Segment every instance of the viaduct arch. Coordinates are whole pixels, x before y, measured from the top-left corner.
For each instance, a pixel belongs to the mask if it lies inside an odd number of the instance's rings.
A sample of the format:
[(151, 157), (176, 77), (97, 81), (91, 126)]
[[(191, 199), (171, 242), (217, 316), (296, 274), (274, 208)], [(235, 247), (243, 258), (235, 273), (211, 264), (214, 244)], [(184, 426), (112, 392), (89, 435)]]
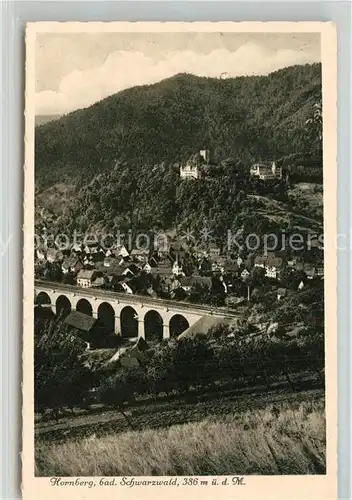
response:
[(78, 300), (76, 304), (76, 310), (84, 314), (91, 316), (93, 316), (93, 309), (92, 305), (89, 300), (85, 298), (82, 298)]
[(164, 331), (163, 319), (159, 312), (152, 309), (145, 314), (144, 319), (144, 331), (146, 340), (156, 340), (160, 341), (163, 339)]
[(55, 307), (56, 305), (56, 314), (58, 317), (60, 316), (64, 318), (71, 312), (72, 308), (70, 300), (64, 295), (60, 295), (56, 300)]
[(44, 303), (51, 308), (54, 314), (68, 314), (72, 310), (77, 310), (100, 320), (108, 331), (128, 338), (140, 336), (148, 340), (168, 338), (172, 336), (177, 336), (205, 315), (215, 315), (224, 317), (224, 311), (215, 312), (210, 307), (139, 296), (115, 293), (102, 290), (84, 289), (75, 286), (35, 281), (35, 288), (36, 303)]
[(97, 312), (98, 318), (105, 329), (109, 332), (115, 332), (115, 312), (112, 306), (107, 302), (102, 302), (99, 306)]

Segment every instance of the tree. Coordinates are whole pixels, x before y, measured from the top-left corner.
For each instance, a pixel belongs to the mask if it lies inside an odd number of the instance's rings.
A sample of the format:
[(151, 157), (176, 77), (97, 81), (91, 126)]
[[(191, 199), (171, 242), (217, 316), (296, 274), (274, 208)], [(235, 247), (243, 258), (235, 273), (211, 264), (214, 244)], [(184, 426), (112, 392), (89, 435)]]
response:
[[(117, 373), (107, 378), (104, 378), (99, 387), (98, 394), (99, 401), (105, 405), (111, 406), (117, 409), (122, 415), (131, 429), (133, 429), (133, 423), (128, 417), (125, 411), (125, 405), (133, 401), (134, 401), (134, 391), (139, 381), (140, 383), (141, 370), (137, 369), (128, 369), (120, 367)], [(139, 386), (140, 392), (143, 392), (140, 387)]]
[(252, 287), (256, 287), (261, 286), (265, 283), (265, 275), (266, 273), (264, 268), (262, 267), (256, 266), (251, 270), (250, 279), (250, 284)]
[(82, 401), (91, 385), (92, 381), (91, 373), (85, 366), (81, 356), (86, 348), (85, 342), (76, 336), (73, 332), (71, 328), (63, 324), (60, 320), (54, 319), (47, 323), (43, 331), (35, 336), (34, 356), (35, 374), (35, 406), (37, 410), (41, 410), (45, 408), (59, 408), (65, 406), (72, 407)]
[(323, 120), (322, 107), (322, 100), (320, 99), (314, 103), (311, 111), (311, 115), (306, 121), (307, 128), (314, 138), (317, 138), (320, 142), (322, 139), (322, 124)]
[(205, 304), (210, 303), (211, 299), (211, 295), (209, 289), (206, 285), (200, 283), (196, 283), (192, 288), (190, 293), (188, 297), (188, 301), (192, 303), (196, 303)]
[(178, 341), (174, 359), (176, 376), (180, 389), (184, 392), (188, 391), (191, 385), (196, 386), (201, 383), (212, 378), (213, 376), (209, 367), (213, 358), (213, 350), (209, 344), (208, 339), (202, 336), (197, 336), (194, 338), (183, 338)]
[(190, 387), (199, 385), (212, 378), (214, 374), (207, 368), (213, 358), (213, 351), (207, 339), (200, 336), (193, 338), (184, 338), (179, 340), (171, 339), (160, 343), (155, 349), (152, 357), (147, 366), (147, 378), (150, 385), (151, 391), (155, 394), (162, 392), (169, 394), (173, 390), (178, 390), (183, 393), (187, 393)]
[(63, 276), (62, 270), (59, 264), (57, 263), (51, 263), (47, 262), (43, 270), (43, 277), (48, 280), (51, 281), (56, 282), (60, 282), (62, 279), (62, 274)]
[(75, 277), (73, 273), (71, 272), (67, 272), (69, 273), (64, 274), (62, 280), (62, 281), (64, 284), (68, 284), (72, 285), (75, 284)]
[(283, 286), (285, 287), (293, 290), (297, 290), (298, 287), (301, 282), (301, 281), (305, 282), (307, 278), (306, 274), (302, 271), (290, 270), (289, 268), (285, 268), (280, 275), (280, 280)]

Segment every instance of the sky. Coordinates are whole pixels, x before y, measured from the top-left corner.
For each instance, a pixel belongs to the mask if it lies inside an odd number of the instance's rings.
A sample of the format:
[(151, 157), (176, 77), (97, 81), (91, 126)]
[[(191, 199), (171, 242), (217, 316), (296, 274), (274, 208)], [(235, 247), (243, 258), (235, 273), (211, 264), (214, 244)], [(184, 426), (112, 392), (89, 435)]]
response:
[(190, 32), (174, 33), (41, 33), (37, 35), (35, 56), (36, 72), (36, 115), (46, 115), (61, 114), (89, 106), (95, 102), (129, 87), (154, 83), (179, 73), (191, 73), (198, 76), (218, 77), (225, 72), (231, 77), (246, 75), (264, 75), (287, 66), (317, 62), (321, 61), (320, 44), (320, 34), (312, 33), (194, 33)]

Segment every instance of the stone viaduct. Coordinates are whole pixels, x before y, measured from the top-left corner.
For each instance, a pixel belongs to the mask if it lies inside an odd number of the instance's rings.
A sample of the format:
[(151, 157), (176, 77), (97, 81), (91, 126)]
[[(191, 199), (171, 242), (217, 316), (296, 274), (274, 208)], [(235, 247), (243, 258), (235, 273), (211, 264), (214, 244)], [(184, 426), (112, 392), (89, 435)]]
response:
[(223, 308), (213, 308), (209, 306), (197, 305), (182, 302), (142, 296), (111, 292), (99, 289), (85, 288), (57, 283), (52, 283), (40, 281), (35, 281), (35, 299), (37, 304), (45, 304), (51, 308), (54, 314), (58, 315), (63, 312), (67, 314), (72, 310), (76, 310), (100, 319), (110, 331), (122, 336), (147, 338), (151, 334), (157, 334), (161, 339), (179, 335), (203, 316), (208, 315), (219, 317), (239, 317), (235, 312), (230, 312)]

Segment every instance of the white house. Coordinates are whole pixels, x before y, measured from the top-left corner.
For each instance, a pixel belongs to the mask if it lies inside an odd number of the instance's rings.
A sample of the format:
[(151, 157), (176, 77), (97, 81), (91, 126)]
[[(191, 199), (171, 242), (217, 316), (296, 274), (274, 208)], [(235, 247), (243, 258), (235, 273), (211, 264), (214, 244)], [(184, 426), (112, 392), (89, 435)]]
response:
[(185, 166), (181, 166), (180, 169), (180, 177), (184, 179), (191, 178), (197, 179), (200, 178), (200, 174), (199, 169), (197, 165), (192, 165), (187, 163)]
[(256, 256), (254, 263), (254, 267), (260, 267), (264, 268), (266, 272), (265, 274), (267, 277), (277, 279), (283, 266), (283, 260), (281, 257), (277, 257), (273, 254), (267, 254), (269, 255)]
[(274, 266), (267, 265), (266, 268), (266, 273), (265, 275), (270, 278), (276, 279), (278, 276), (280, 271), (277, 267), (273, 265)]
[(271, 166), (263, 164), (257, 164), (253, 165), (250, 169), (250, 175), (253, 177), (257, 177), (262, 180), (265, 180), (277, 178), (282, 178), (282, 168), (277, 166), (275, 162), (273, 162)]
[(128, 251), (124, 245), (120, 245), (116, 250), (115, 254), (124, 258), (129, 256), (129, 252)]
[(183, 271), (182, 270), (182, 265), (178, 262), (180, 261), (176, 260), (173, 265), (172, 268), (172, 273), (176, 276), (184, 275)]
[(79, 244), (80, 243), (75, 243), (72, 247), (72, 249), (71, 247), (72, 252), (79, 253), (83, 252), (83, 245)]
[(157, 251), (159, 255), (163, 255), (169, 251), (169, 241), (168, 236), (164, 233), (156, 233), (154, 237), (153, 246), (155, 251)]
[(77, 278), (77, 285), (82, 287), (85, 288), (91, 287), (96, 274), (96, 270), (82, 270), (78, 273)]
[(143, 270), (147, 273), (151, 273), (152, 269), (151, 265), (147, 262), (143, 268)]
[(197, 154), (193, 155), (186, 163), (186, 165), (181, 165), (180, 170), (180, 177), (184, 179), (191, 178), (198, 179), (201, 177), (200, 166), (205, 163), (209, 163), (210, 159), (210, 152), (207, 150), (200, 150)]

